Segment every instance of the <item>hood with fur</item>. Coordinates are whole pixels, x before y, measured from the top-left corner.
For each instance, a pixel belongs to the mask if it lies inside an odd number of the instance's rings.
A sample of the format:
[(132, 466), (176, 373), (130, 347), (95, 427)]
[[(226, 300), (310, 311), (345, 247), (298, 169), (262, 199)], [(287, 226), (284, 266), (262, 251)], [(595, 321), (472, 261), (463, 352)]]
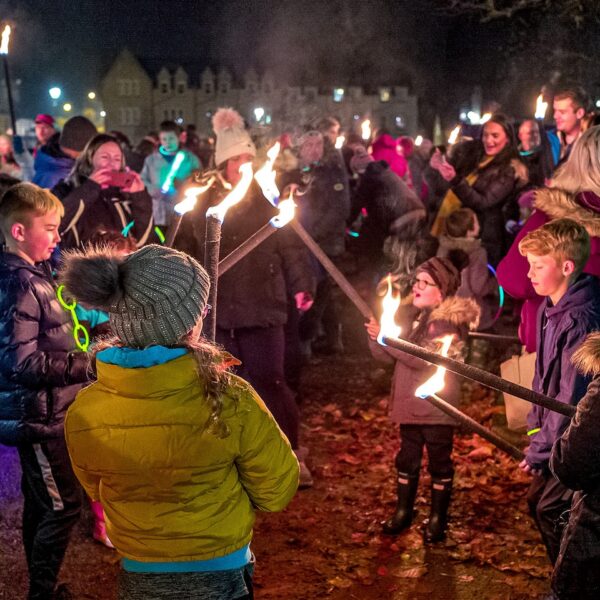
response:
[(583, 225), (591, 237), (600, 237), (600, 214), (579, 204), (576, 200), (574, 195), (557, 188), (543, 188), (535, 192), (534, 207), (544, 212), (551, 220), (563, 218), (569, 218)]
[(471, 330), (476, 329), (479, 323), (480, 311), (479, 305), (472, 298), (464, 298), (456, 296), (451, 296), (446, 299), (436, 308), (432, 312), (430, 316), (430, 321), (438, 320), (448, 322), (457, 327), (466, 326)]
[(595, 376), (600, 374), (600, 331), (589, 335), (573, 355), (572, 361), (578, 371), (587, 376)]
[(438, 255), (447, 255), (450, 250), (461, 250), (469, 255), (473, 252), (482, 248), (480, 239), (463, 237), (458, 238), (444, 235), (439, 237), (439, 244)]

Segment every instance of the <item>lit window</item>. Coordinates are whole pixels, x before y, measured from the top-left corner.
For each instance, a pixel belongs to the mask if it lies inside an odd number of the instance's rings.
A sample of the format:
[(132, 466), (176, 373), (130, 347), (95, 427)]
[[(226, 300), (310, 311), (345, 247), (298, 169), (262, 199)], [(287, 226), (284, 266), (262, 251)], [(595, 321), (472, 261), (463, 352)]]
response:
[(342, 88), (335, 88), (333, 91), (333, 101), (338, 103), (343, 101), (345, 90)]
[(381, 103), (382, 102), (389, 102), (391, 97), (391, 92), (390, 88), (380, 88), (379, 94)]

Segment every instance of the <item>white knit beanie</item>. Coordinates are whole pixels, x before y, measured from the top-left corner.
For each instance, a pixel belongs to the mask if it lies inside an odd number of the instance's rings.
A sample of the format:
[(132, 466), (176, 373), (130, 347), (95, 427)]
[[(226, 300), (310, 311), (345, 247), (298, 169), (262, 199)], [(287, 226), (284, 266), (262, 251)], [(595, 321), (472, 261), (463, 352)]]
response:
[(244, 154), (249, 154), (254, 158), (256, 155), (256, 148), (244, 126), (244, 121), (238, 112), (231, 108), (219, 108), (213, 117), (212, 123), (216, 136), (215, 162), (218, 167), (230, 158)]

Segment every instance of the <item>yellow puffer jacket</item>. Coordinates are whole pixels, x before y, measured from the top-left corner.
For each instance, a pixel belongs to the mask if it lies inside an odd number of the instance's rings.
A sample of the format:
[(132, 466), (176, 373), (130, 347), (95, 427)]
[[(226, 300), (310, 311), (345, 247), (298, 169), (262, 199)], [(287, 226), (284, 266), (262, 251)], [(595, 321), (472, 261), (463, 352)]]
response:
[(106, 515), (108, 536), (123, 556), (139, 561), (180, 561), (203, 560), (224, 556), (245, 546), (251, 539), (255, 510), (281, 511), (294, 496), (298, 483), (298, 464), (288, 442), (262, 401), (246, 381), (235, 377), (231, 391), (224, 399), (223, 419), (232, 431), (228, 437), (220, 439), (203, 430), (210, 412), (196, 371), (194, 356), (187, 354), (163, 364), (144, 368), (128, 368), (97, 361), (98, 381), (80, 392), (68, 412), (65, 424), (66, 439), (75, 473), (90, 497), (102, 502)]

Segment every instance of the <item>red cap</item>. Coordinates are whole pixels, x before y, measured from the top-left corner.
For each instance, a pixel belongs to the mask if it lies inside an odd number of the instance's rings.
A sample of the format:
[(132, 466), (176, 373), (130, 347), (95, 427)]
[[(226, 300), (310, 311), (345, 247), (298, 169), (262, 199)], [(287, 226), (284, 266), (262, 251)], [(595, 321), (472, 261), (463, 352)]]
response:
[(55, 122), (54, 118), (51, 115), (47, 114), (38, 114), (35, 119), (35, 123), (43, 123), (48, 125), (52, 127), (54, 126)]

